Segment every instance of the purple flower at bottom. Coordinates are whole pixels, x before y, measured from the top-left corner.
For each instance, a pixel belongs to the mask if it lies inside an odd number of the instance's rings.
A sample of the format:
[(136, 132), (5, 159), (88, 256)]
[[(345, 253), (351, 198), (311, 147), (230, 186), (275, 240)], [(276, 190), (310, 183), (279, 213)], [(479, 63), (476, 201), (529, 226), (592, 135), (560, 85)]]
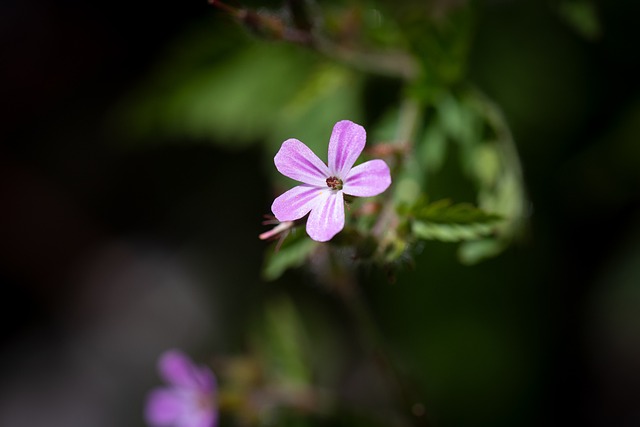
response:
[(318, 158), (307, 146), (297, 139), (289, 139), (284, 142), (274, 159), (277, 170), (284, 175), (302, 183), (277, 197), (272, 204), (272, 211), (277, 219), (282, 222), (300, 219), (309, 213), (306, 228), (307, 232), (312, 239), (321, 242), (328, 241), (343, 229), (345, 221), (343, 194), (360, 197), (368, 197), (375, 196), (385, 191), (391, 183), (390, 171), (384, 160), (372, 160), (353, 167), (355, 162), (363, 150), (366, 142), (366, 133), (363, 127), (347, 120), (336, 122), (331, 135), (328, 150), (328, 165)]
[(150, 392), (147, 398), (145, 412), (146, 422), (153, 427), (213, 427), (217, 425), (218, 414), (216, 401), (217, 387), (215, 375), (207, 367), (195, 365), (185, 354), (178, 350), (169, 350), (162, 354), (158, 363), (158, 369), (161, 377), (167, 382), (169, 386), (155, 389)]

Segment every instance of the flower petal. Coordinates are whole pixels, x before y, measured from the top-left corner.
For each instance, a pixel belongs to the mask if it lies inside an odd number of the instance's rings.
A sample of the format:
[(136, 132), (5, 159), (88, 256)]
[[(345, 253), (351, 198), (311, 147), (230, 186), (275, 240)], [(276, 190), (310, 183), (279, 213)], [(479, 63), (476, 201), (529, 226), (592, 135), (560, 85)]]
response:
[(172, 425), (183, 416), (185, 409), (185, 402), (183, 397), (173, 389), (155, 389), (148, 395), (145, 408), (145, 419), (148, 424), (154, 427), (167, 426)]
[(344, 228), (345, 219), (344, 208), (344, 204), (342, 191), (328, 191), (322, 193), (322, 197), (318, 197), (318, 204), (312, 209), (306, 224), (306, 228), (307, 232), (312, 239), (321, 242), (328, 241)]
[(206, 409), (199, 408), (188, 417), (186, 417), (176, 424), (176, 427), (213, 427), (217, 425), (217, 411), (212, 408), (204, 410)]
[(333, 129), (329, 143), (328, 156), (328, 163), (330, 172), (343, 180), (363, 150), (366, 142), (366, 132), (363, 127), (348, 120), (344, 120), (336, 123)]
[(199, 367), (194, 364), (188, 356), (178, 350), (169, 350), (162, 354), (158, 363), (158, 369), (163, 379), (168, 383), (175, 386), (200, 390), (211, 390), (215, 389), (215, 378), (209, 369), (205, 367)]
[(217, 391), (217, 380), (214, 374), (209, 368), (205, 366), (200, 366), (195, 371), (195, 376), (197, 381), (199, 385), (199, 391), (207, 393), (213, 393)]
[(361, 164), (351, 169), (344, 182), (343, 190), (345, 194), (361, 197), (369, 197), (378, 195), (385, 191), (391, 183), (390, 169), (383, 160), (372, 160)]
[(279, 172), (288, 177), (306, 184), (321, 186), (326, 186), (326, 180), (329, 176), (329, 172), (327, 166), (303, 143), (296, 139), (289, 139), (284, 142), (274, 158), (274, 162), (276, 167)]
[(289, 190), (278, 197), (274, 201), (271, 208), (273, 213), (279, 221), (291, 221), (302, 218), (322, 200), (322, 194), (332, 191), (325, 184), (325, 188), (320, 188), (315, 186), (307, 185), (297, 186)]

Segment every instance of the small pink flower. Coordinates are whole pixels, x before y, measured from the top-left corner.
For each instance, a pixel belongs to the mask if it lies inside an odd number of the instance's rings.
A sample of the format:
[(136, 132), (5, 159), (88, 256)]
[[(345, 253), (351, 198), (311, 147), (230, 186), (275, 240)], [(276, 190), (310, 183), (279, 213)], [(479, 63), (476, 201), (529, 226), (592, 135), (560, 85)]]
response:
[(347, 120), (336, 122), (331, 135), (328, 151), (328, 166), (315, 155), (307, 146), (297, 139), (289, 139), (284, 142), (274, 159), (277, 170), (284, 175), (302, 183), (276, 198), (272, 205), (272, 211), (279, 221), (293, 221), (301, 218), (309, 213), (306, 228), (307, 232), (312, 239), (321, 242), (328, 241), (343, 229), (345, 223), (343, 194), (361, 197), (375, 196), (385, 191), (391, 183), (390, 171), (384, 160), (372, 160), (353, 167), (356, 160), (364, 149), (366, 138), (366, 133), (363, 127)]
[(158, 369), (161, 376), (169, 385), (168, 387), (158, 388), (150, 392), (147, 398), (145, 413), (146, 422), (153, 427), (216, 427), (218, 415), (216, 400), (217, 386), (215, 376), (207, 367), (195, 365), (188, 357), (178, 350), (169, 350), (162, 354), (158, 363)]

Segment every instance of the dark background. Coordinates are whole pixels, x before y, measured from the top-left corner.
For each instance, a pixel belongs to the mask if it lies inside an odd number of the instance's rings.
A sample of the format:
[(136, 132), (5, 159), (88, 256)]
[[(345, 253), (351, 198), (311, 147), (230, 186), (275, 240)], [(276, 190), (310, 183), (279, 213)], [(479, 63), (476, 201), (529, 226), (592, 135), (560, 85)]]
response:
[[(144, 392), (157, 383), (153, 365), (158, 353), (171, 346), (200, 351), (237, 352), (248, 316), (277, 285), (303, 298), (314, 298), (314, 289), (301, 290), (295, 272), (276, 285), (260, 283), (259, 274), (264, 244), (257, 240), (261, 217), (271, 203), (258, 148), (228, 151), (206, 143), (133, 146), (120, 142), (108, 119), (116, 105), (143, 80), (170, 42), (195, 22), (217, 24), (227, 19), (204, 2), (57, 2), (8, 0), (0, 6), (2, 124), (0, 128), (0, 331), (0, 424), (4, 426), (87, 426), (140, 425)], [(382, 330), (404, 368), (425, 389), (438, 425), (547, 425), (640, 426), (640, 99), (636, 25), (640, 7), (636, 1), (596, 2), (602, 33), (593, 40), (582, 38), (554, 12), (553, 1), (482, 1), (471, 58), (470, 78), (505, 110), (520, 152), (533, 211), (528, 238), (499, 257), (471, 268), (456, 265), (453, 246), (427, 244), (412, 270), (400, 274), (395, 285), (371, 276), (366, 291)]]

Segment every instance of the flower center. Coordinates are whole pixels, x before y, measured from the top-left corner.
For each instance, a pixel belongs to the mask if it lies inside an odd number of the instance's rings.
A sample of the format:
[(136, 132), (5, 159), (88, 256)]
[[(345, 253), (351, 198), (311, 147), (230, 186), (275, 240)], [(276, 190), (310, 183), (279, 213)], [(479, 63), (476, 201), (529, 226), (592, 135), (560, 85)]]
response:
[(333, 176), (326, 179), (327, 186), (333, 190), (342, 190), (343, 186), (343, 181), (338, 178), (334, 176)]

